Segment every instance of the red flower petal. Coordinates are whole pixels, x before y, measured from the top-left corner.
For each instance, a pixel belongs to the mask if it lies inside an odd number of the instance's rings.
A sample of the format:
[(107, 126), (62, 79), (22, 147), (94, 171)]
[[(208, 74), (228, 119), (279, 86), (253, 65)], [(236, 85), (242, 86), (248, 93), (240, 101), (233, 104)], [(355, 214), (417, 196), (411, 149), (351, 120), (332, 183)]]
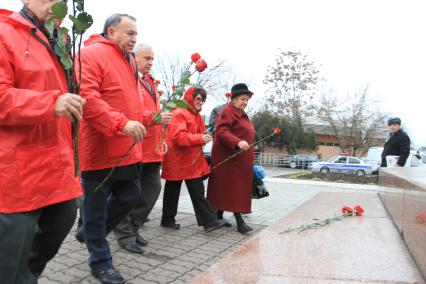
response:
[(355, 207), (353, 208), (356, 215), (358, 216), (362, 216), (365, 211), (364, 210), (360, 205), (355, 205), (357, 206), (353, 206)]
[(346, 205), (341, 208), (342, 213), (346, 214), (347, 213), (353, 214), (351, 213), (353, 213), (353, 209), (350, 207)]
[(199, 53), (195, 53), (191, 55), (191, 60), (194, 64), (195, 63), (201, 59), (201, 57)]
[(195, 69), (199, 72), (201, 73), (202, 72), (207, 68), (207, 64), (203, 59), (199, 59), (201, 60), (198, 60), (195, 66)]

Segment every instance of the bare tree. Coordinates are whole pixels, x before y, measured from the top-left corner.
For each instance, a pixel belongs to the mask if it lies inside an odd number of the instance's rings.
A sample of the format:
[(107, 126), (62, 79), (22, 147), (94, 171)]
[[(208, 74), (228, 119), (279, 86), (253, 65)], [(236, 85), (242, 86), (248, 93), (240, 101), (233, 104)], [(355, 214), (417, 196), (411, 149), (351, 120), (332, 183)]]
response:
[(384, 133), (388, 131), (383, 128), (386, 119), (388, 115), (380, 110), (379, 106), (379, 102), (370, 96), (368, 86), (361, 91), (352, 95), (348, 95), (340, 99), (335, 96), (333, 92), (323, 93), (321, 97), (320, 105), (318, 108), (318, 118), (329, 125), (332, 129), (333, 133), (337, 138), (342, 151), (350, 150), (353, 156), (365, 154), (369, 147), (377, 145), (380, 138), (384, 137)]
[(312, 62), (308, 61), (307, 56), (299, 52), (294, 52), (290, 51), (286, 52), (281, 50), (275, 59), (275, 64), (268, 67), (266, 76), (263, 82), (269, 87), (270, 94), (267, 99), (271, 106), (273, 111), (285, 117), (292, 123), (298, 123), (304, 118), (314, 115), (314, 108), (313, 99), (316, 92), (316, 85), (320, 79), (318, 67)]
[[(235, 76), (232, 67), (228, 64), (226, 60), (220, 60), (217, 64), (212, 64), (208, 62), (209, 66), (205, 71), (196, 75), (196, 83), (202, 86), (207, 92), (209, 96), (220, 102), (224, 101), (224, 94), (229, 91), (235, 80)], [(163, 90), (169, 97), (172, 93), (172, 85), (178, 85), (182, 73), (187, 67), (189, 63), (183, 60), (176, 55), (166, 55), (155, 58), (156, 60), (154, 68), (157, 79), (161, 81), (164, 88)]]

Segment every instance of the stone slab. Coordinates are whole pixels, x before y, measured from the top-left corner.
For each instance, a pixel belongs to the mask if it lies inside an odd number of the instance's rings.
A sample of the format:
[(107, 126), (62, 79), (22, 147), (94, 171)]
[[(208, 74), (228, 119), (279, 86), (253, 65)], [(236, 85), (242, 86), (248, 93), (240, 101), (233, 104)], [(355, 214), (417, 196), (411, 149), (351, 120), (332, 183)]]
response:
[[(232, 253), (200, 275), (193, 279), (192, 283), (361, 283), (425, 283), (413, 260), (399, 234), (386, 212), (376, 193), (319, 193), (296, 210), (265, 229)], [(310, 223), (312, 218), (324, 218), (339, 214), (340, 209), (343, 204), (355, 205), (360, 203), (366, 211), (365, 216), (361, 217), (350, 217), (317, 230), (312, 230), (299, 233), (278, 234), (288, 227), (303, 224)]]

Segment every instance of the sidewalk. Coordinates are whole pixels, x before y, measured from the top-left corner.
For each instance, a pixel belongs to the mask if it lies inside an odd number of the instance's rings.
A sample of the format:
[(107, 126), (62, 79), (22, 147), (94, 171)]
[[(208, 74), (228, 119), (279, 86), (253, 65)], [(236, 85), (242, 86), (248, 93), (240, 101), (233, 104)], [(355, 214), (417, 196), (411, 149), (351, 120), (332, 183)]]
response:
[[(117, 244), (112, 233), (109, 238), (114, 265), (130, 283), (186, 283), (196, 275), (206, 270), (213, 264), (227, 255), (250, 238), (237, 233), (234, 217), (229, 213), (225, 213), (225, 218), (232, 223), (233, 228), (223, 228), (208, 234), (204, 233), (203, 229), (197, 226), (189, 196), (186, 189), (182, 189), (177, 220), (183, 226), (177, 231), (163, 228), (159, 226), (161, 215), (162, 197), (158, 200), (150, 217), (151, 221), (145, 224), (141, 233), (149, 242), (145, 255), (130, 254), (120, 248)], [(258, 200), (253, 200), (253, 213), (245, 216), (246, 222), (256, 228), (252, 235), (256, 234), (266, 226), (272, 223), (298, 206), (319, 192), (327, 191), (364, 192), (358, 188), (349, 188), (329, 187), (326, 183), (313, 185), (309, 184), (294, 184), (284, 179), (268, 178), (265, 184), (270, 193), (269, 197)], [(79, 243), (74, 239), (75, 227), (65, 241), (58, 254), (48, 265), (39, 282), (41, 284), (58, 283), (100, 283), (91, 276), (87, 261), (88, 254), (85, 245)]]

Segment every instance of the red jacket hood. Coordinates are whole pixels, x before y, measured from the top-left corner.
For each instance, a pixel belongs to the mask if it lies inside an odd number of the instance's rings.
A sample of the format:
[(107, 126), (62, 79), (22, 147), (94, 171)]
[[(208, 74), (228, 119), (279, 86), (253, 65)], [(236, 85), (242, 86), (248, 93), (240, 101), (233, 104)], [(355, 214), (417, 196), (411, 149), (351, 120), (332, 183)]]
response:
[(194, 86), (190, 86), (192, 87), (188, 88), (184, 94), (184, 96), (183, 98), (187, 104), (190, 111), (194, 113), (198, 113), (199, 111), (196, 110), (194, 105), (194, 101), (193, 94), (196, 89), (196, 87)]
[(101, 35), (99, 34), (92, 34), (88, 39), (84, 41), (84, 45), (87, 46), (88, 46), (95, 43), (100, 43), (109, 45), (113, 46), (118, 49), (120, 50), (120, 49), (117, 44), (116, 44), (112, 41), (107, 39)]
[(19, 13), (12, 11), (4, 9), (0, 9), (0, 22), (4, 22), (10, 24), (14, 26), (19, 26), (29, 28), (34, 28), (34, 26), (20, 15)]

